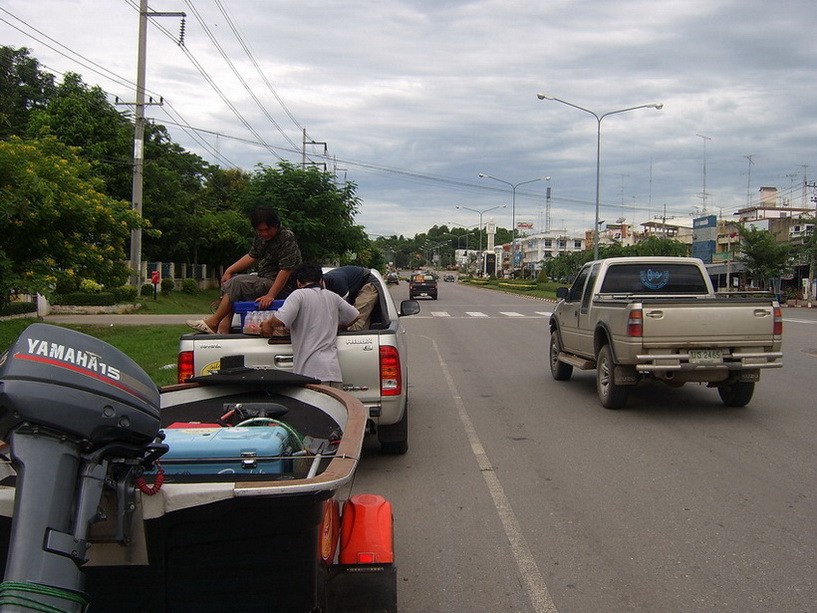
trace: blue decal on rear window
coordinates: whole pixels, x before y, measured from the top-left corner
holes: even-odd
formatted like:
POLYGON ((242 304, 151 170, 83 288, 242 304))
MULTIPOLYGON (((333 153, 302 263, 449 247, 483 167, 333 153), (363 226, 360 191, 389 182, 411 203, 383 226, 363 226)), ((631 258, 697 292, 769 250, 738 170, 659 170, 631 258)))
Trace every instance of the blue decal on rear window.
POLYGON ((647 269, 646 271, 641 271, 640 274, 641 281, 644 286, 650 289, 655 290, 663 288, 669 281, 669 270, 659 271, 655 271, 651 269, 647 269))

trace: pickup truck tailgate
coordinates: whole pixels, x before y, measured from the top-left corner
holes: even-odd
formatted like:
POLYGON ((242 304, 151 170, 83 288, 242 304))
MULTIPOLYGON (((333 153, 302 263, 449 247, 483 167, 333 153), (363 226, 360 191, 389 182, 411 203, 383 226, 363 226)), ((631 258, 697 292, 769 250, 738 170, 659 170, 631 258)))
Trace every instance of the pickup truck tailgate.
POLYGON ((747 346, 760 343, 768 344, 774 333, 775 315, 773 306, 767 302, 759 302, 755 305, 749 305, 745 302, 730 304, 729 300, 702 300, 680 303, 655 304, 644 302, 643 307, 643 333, 645 346, 656 346, 680 342, 687 345, 714 346, 747 346))

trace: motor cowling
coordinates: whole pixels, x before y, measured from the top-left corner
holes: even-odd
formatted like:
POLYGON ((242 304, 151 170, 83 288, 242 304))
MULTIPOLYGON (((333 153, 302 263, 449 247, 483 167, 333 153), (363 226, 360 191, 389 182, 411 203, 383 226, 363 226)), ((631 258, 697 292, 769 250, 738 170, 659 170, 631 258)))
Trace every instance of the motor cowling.
POLYGON ((60 432, 83 441, 88 451, 116 441, 132 445, 146 445, 155 439, 159 429, 159 391, 147 374, 130 358, 116 348, 91 336, 65 328, 38 323, 27 327, 10 348, 0 356, 0 438, 5 439, 10 431, 23 423, 60 432))

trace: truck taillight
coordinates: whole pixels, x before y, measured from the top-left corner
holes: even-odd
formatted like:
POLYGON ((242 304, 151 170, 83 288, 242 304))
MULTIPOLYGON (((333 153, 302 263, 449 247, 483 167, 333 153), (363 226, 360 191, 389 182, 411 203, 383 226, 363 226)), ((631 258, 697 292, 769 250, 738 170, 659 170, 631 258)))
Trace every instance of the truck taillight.
POLYGON ((194 360, 192 351, 184 351, 179 353, 177 361, 177 383, 185 383, 190 378, 194 376, 194 360))
POLYGON ((402 392, 402 381, 399 355, 396 348, 391 346, 382 346, 380 349, 380 384, 382 396, 399 396, 402 392))
POLYGON ((635 309, 630 312, 627 323, 627 335, 631 337, 643 337, 643 313, 641 309, 635 309))
POLYGON ((773 335, 782 335, 783 330, 783 326, 782 309, 779 307, 774 307, 774 316, 773 335))

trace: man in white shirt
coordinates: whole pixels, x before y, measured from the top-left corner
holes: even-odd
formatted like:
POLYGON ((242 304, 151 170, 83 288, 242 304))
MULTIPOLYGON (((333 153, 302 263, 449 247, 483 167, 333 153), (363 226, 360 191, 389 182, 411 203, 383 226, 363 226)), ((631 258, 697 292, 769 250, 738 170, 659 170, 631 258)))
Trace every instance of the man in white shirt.
POLYGON ((293 348, 293 372, 319 380, 325 383, 342 383, 342 375, 337 355, 336 338, 339 326, 348 326, 360 317, 359 311, 335 293, 325 289, 322 284, 323 275, 320 267, 310 264, 301 264, 293 272, 297 289, 290 294, 275 315, 262 323, 261 334, 266 337, 273 337, 274 328, 289 327, 293 348))

